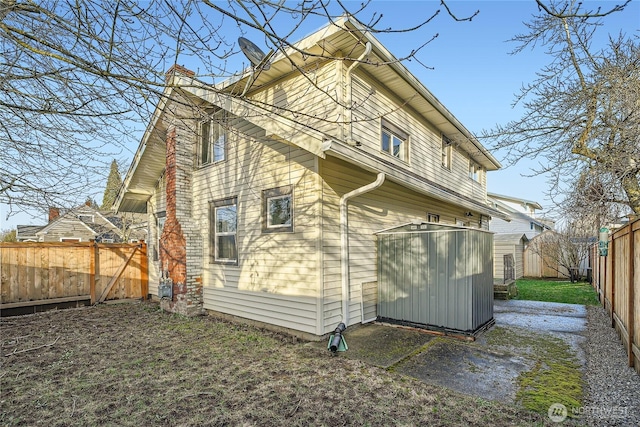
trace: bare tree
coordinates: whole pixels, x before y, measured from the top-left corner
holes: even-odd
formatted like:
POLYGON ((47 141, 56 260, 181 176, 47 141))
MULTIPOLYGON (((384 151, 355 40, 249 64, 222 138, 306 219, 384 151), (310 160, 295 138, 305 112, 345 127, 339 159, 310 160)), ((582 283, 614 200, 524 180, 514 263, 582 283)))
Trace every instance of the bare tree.
POLYGON ((540 70, 535 81, 524 86, 516 98, 515 104, 523 105, 525 112, 521 119, 500 125, 482 136, 495 141, 494 148, 506 150, 508 160, 514 163, 526 157, 544 159, 534 173, 548 173, 552 178, 551 196, 564 195, 574 189, 589 193, 597 204, 617 205, 640 216, 640 46, 637 38, 623 34, 610 35, 607 47, 596 49, 592 47, 594 33, 608 14, 621 11, 629 2, 603 10, 584 10, 582 3, 571 1, 537 1, 541 12, 527 25, 529 32, 513 38, 519 44, 514 53, 539 45, 545 47, 551 59, 550 64, 540 70))
MULTIPOLYGON (((153 0, 142 2, 131 0, 51 0, 40 2, 25 0, 0 0, 0 42, 3 54, 0 60, 0 136, 4 146, 0 153, 0 201, 17 210, 30 207, 73 206, 85 197, 88 188, 98 188, 105 177, 108 161, 117 156, 128 156, 127 143, 140 140, 141 124, 147 122, 165 87, 165 72, 170 66, 186 61, 197 71, 196 78, 211 84, 233 75, 226 67, 240 53, 235 37, 248 31, 259 32, 270 49, 283 52, 292 47, 299 30, 311 20, 317 25, 335 21, 339 15, 357 16, 370 32, 427 32, 416 39, 429 40, 412 50, 403 60, 415 57, 420 48, 438 35, 429 34, 425 25, 442 12, 456 20, 471 20, 476 14, 460 19, 444 4, 433 4, 433 13, 415 21, 405 29, 383 27, 383 17, 374 10, 376 4, 320 0, 291 3, 276 1, 245 0, 222 2, 187 0, 153 0)), ((341 60, 355 60, 347 55, 341 60)), ((234 64, 232 72, 241 71, 234 64)))
POLYGON ((535 237, 530 244, 529 249, 533 253, 538 255, 546 268, 556 272, 560 275, 567 277, 573 282, 582 278, 586 273, 588 267, 589 253, 590 249, 594 242, 594 238, 588 228, 583 227, 584 224, 571 222, 558 231, 549 231, 535 237))

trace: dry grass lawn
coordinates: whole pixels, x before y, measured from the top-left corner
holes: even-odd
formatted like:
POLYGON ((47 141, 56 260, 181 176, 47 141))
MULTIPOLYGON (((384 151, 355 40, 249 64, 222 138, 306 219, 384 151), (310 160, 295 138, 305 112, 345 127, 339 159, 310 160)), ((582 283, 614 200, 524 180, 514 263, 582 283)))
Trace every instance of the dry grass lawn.
POLYGON ((207 317, 187 318, 160 312, 156 304, 140 303, 55 311, 33 315, 1 319, 0 390, 0 426, 26 425, 67 426, 71 425, 170 426, 240 425, 245 426, 298 426, 315 425, 338 426, 440 425, 481 426, 541 425, 549 421, 543 416, 518 408, 465 396, 403 376, 306 346, 290 337, 207 317))

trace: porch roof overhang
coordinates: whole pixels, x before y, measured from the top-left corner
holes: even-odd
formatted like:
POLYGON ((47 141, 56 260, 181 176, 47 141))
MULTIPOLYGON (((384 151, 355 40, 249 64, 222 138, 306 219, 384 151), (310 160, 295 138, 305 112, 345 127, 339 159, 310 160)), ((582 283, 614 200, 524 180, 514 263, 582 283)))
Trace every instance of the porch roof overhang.
POLYGON ((389 162, 383 160, 347 144, 334 140, 328 140, 323 143, 324 152, 328 155, 335 157, 374 173, 384 172, 388 180, 424 195, 445 202, 455 204, 461 207, 487 216, 499 218, 509 221, 510 216, 483 203, 460 194, 389 162))

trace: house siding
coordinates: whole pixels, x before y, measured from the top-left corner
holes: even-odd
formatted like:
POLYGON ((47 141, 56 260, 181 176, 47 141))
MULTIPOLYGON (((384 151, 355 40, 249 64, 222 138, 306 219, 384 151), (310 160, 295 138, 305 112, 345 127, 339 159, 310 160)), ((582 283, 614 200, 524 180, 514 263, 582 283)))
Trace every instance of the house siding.
POLYGON ((366 151, 418 174, 435 183, 454 190, 461 195, 486 203, 486 173, 483 169, 478 181, 468 178, 470 155, 454 145, 452 149, 452 158, 450 170, 442 166, 441 151, 441 132, 431 123, 419 117, 417 113, 404 106, 402 102, 383 88, 367 75, 353 76, 352 97, 354 106, 352 131, 354 140, 361 144, 362 149, 366 151), (381 151, 381 117, 403 130, 409 135, 409 152, 407 163, 381 151))
POLYGON ((194 172, 193 188, 194 200, 193 216, 199 227, 203 243, 203 288, 204 308, 227 314, 314 334, 318 333, 317 326, 319 322, 317 298, 321 298, 318 285, 319 259, 317 251, 319 202, 315 169, 315 156, 299 148, 266 138, 264 132, 242 120, 237 120, 228 140, 227 160, 202 167, 194 172), (237 237, 238 265, 226 265, 209 262, 210 245, 209 240, 209 202, 237 196, 237 237), (263 200, 261 191, 289 185, 293 188, 294 232, 262 233, 263 200))
POLYGON ((517 243, 505 242, 498 242, 494 241, 494 279, 504 279, 504 255, 512 254, 514 258, 515 268, 515 279, 523 278, 524 274, 524 244, 521 240, 517 243))
MULTIPOLYGON (((362 322, 361 307, 362 285, 377 281, 377 256, 375 232, 415 220, 425 221, 427 213, 440 214, 440 222, 454 225, 456 219, 463 215, 462 208, 424 196, 404 188, 397 184, 387 181, 378 189, 349 201, 349 228, 350 302, 349 311, 350 325, 362 322)), ((323 285, 324 293, 323 312, 324 322, 323 333, 329 333, 342 320, 342 295, 340 249, 339 200, 343 194, 375 181, 375 175, 340 160, 330 157, 320 162, 320 172, 322 179, 322 217, 323 285)), ((470 226, 479 227, 477 219, 470 226)))
MULTIPOLYGON (((248 94, 251 101, 266 108, 283 117, 300 122, 313 129, 324 133, 329 136, 340 138, 341 134, 339 124, 342 119, 342 108, 338 107, 336 102, 340 88, 340 84, 336 77, 336 68, 333 62, 316 62, 308 64, 305 68, 306 75, 292 74, 265 88, 261 88, 258 92, 248 94)), ((285 139, 288 135, 279 135, 285 139)))

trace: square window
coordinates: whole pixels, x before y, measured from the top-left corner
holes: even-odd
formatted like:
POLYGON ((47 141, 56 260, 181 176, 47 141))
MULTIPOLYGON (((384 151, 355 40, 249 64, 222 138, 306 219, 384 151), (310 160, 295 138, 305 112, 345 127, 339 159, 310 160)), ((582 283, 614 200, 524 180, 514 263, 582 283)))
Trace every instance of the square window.
POLYGON ((480 176, 481 166, 475 163, 471 160, 469 160, 469 178, 477 182, 479 182, 480 176))
POLYGON ((450 170, 451 168, 451 162, 452 142, 449 138, 442 134, 441 145, 441 158, 442 166, 450 170))
POLYGON ((293 195, 291 186, 287 186, 263 191, 263 232, 293 232, 293 195))
POLYGON ((427 216, 427 221, 433 223, 439 223, 440 221, 439 215, 430 213, 428 213, 427 216))
POLYGON ((233 264, 237 264, 238 260, 237 243, 237 198, 230 198, 210 203, 211 230, 210 235, 210 261, 215 262, 233 264))
POLYGON ((205 121, 201 123, 201 130, 200 157, 199 161, 201 165, 219 162, 226 160, 227 140, 228 135, 227 126, 227 117, 224 110, 220 110, 212 116, 210 120, 205 121))
POLYGON ((386 153, 401 160, 406 161, 408 160, 408 134, 392 124, 383 119, 382 121, 381 138, 381 150, 386 153))

